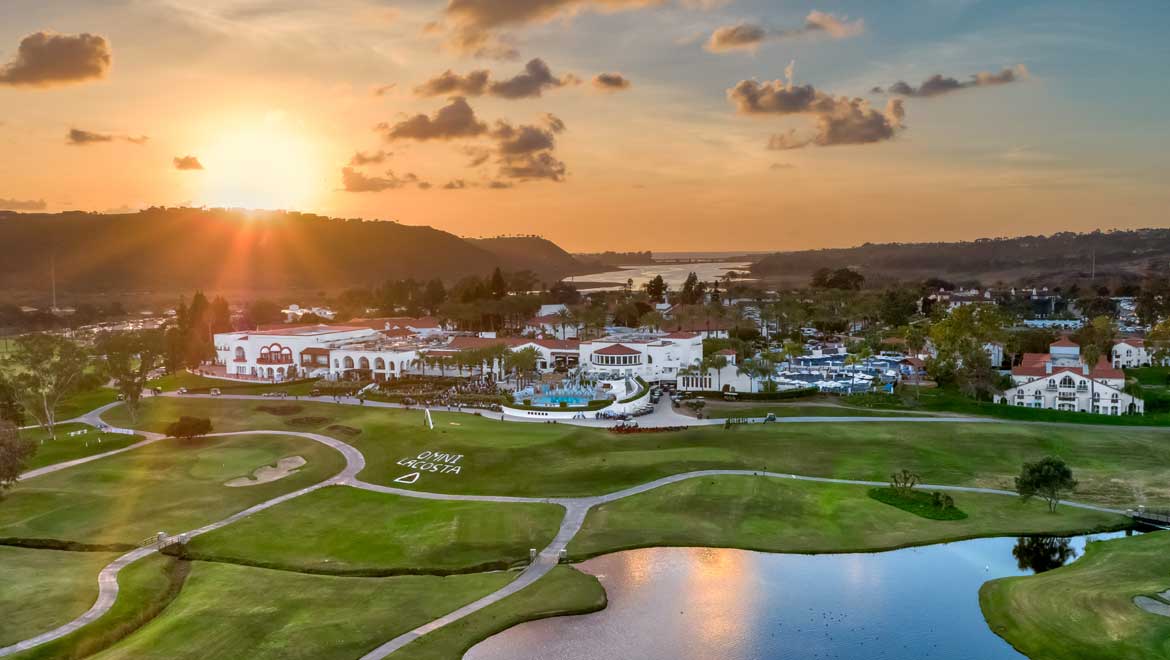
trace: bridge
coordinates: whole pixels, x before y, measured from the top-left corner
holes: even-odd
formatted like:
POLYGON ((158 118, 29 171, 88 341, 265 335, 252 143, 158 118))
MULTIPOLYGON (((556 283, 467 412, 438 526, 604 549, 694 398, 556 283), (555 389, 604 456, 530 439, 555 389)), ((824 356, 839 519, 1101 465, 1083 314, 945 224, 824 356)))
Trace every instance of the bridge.
POLYGON ((1127 513, 1137 524, 1153 527, 1160 529, 1170 529, 1170 510, 1149 509, 1144 506, 1140 506, 1135 510, 1128 510, 1127 513))

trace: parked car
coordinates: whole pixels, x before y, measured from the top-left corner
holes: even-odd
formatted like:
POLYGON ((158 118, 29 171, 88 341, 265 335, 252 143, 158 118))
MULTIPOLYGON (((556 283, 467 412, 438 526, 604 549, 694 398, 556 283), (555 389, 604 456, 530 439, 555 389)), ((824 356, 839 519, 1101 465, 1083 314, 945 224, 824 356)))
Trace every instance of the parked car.
POLYGON ((210 395, 213 396, 220 396, 221 392, 220 388, 211 388, 210 391, 210 395))
POLYGON ((179 394, 187 394, 188 392, 188 388, 184 387, 180 387, 175 391, 179 394))

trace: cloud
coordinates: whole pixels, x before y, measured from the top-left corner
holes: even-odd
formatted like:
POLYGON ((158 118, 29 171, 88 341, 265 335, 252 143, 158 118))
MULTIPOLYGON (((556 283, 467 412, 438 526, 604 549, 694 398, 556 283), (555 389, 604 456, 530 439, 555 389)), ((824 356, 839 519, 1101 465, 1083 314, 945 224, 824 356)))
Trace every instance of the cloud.
POLYGON ((512 188, 514 184, 508 182, 496 181, 489 182, 487 187, 490 189, 507 189, 512 188))
POLYGON ((373 88, 372 92, 374 96, 378 96, 380 97, 385 95, 391 91, 396 88, 397 83, 390 83, 383 85, 377 86, 373 88))
POLYGON ((66 144, 73 146, 85 146, 91 144, 109 142, 116 140, 124 141, 140 145, 144 144, 150 139, 146 136, 137 136, 110 134, 100 133, 76 128, 72 128, 66 135, 66 144))
POLYGON ((392 125, 384 123, 377 126, 387 140, 413 139, 422 141, 435 139, 442 140, 479 136, 487 132, 487 125, 477 118, 473 110, 464 97, 457 96, 450 99, 448 105, 441 107, 431 118, 423 114, 419 114, 392 125))
POLYGON ((462 179, 455 179, 448 182, 442 186, 443 189, 448 190, 461 190, 467 188, 468 184, 462 179))
POLYGON ((343 167, 341 171, 342 176, 343 190, 347 192, 380 192, 393 189, 399 189, 413 184, 422 189, 427 189, 431 187, 429 183, 422 181, 413 173, 408 173, 400 177, 391 170, 387 170, 385 177, 369 176, 349 167, 343 167))
POLYGON ((44 211, 47 207, 46 203, 43 199, 35 200, 24 200, 0 198, 0 209, 12 211, 44 211))
POLYGON ((527 180, 534 179, 547 179, 558 182, 563 180, 566 173, 566 165, 561 161, 557 159, 548 151, 531 154, 525 154, 521 156, 507 159, 501 164, 500 173, 503 177, 527 180))
POLYGON ((784 150, 800 148, 811 145, 824 146, 873 143, 890 139, 903 127, 904 109, 901 99, 890 99, 884 110, 878 111, 863 99, 833 96, 817 90, 811 85, 795 85, 792 79, 792 64, 786 70, 787 81, 776 80, 762 83, 754 80, 744 80, 728 91, 728 96, 741 114, 782 116, 800 114, 814 115, 816 122, 816 131, 813 135, 802 136, 793 129, 770 137, 766 148, 773 150, 784 150))
POLYGON ((456 94, 467 96, 480 96, 485 92, 490 74, 488 70, 475 70, 463 76, 448 70, 418 86, 414 90, 417 95, 426 97, 435 96, 445 96, 456 94))
POLYGON ((704 45, 705 50, 715 53, 724 53, 736 51, 753 51, 766 41, 809 36, 827 36, 834 39, 843 39, 861 35, 865 31, 864 20, 849 21, 836 15, 818 11, 812 11, 806 17, 804 25, 794 28, 771 29, 755 23, 740 23, 733 25, 722 26, 714 30, 704 45))
POLYGON ((556 158, 553 154, 556 144, 556 135, 565 131, 565 123, 554 115, 546 113, 541 119, 542 126, 526 124, 516 126, 504 121, 497 121, 489 136, 496 141, 495 151, 500 178, 525 180, 545 179, 559 182, 563 180, 567 170, 565 163, 556 158))
POLYGON ((73 128, 67 133, 66 140, 67 144, 78 146, 102 142, 109 142, 113 140, 115 136, 108 134, 104 134, 73 128))
POLYGON ((447 15, 461 25, 482 29, 529 23, 545 22, 559 16, 570 17, 588 10, 609 12, 636 9, 662 4, 662 0, 449 0, 446 10, 447 15))
POLYGON ((462 149, 463 153, 471 159, 467 166, 470 167, 476 167, 487 161, 492 156, 492 151, 486 147, 476 146, 467 146, 462 149))
POLYGON ((14 58, 0 69, 0 85, 44 87, 74 83, 104 77, 111 65, 111 54, 109 44, 105 38, 91 34, 67 35, 44 32, 38 32, 25 37, 21 42, 14 58))
POLYGON ((593 77, 592 82, 593 86, 598 89, 604 91, 611 92, 629 89, 632 85, 631 81, 620 73, 614 72, 602 72, 593 77))
POLYGON ((378 151, 368 153, 360 151, 355 152, 348 165, 355 167, 360 167, 371 164, 381 164, 393 153, 379 149, 378 151))
POLYGON ((726 52, 734 50, 755 50, 768 36, 767 30, 762 26, 754 24, 741 23, 736 25, 722 26, 713 31, 704 48, 711 52, 726 52))
POLYGON ((508 79, 491 83, 488 92, 494 96, 511 99, 531 97, 540 97, 544 90, 579 83, 578 79, 570 74, 562 78, 555 77, 546 63, 539 58, 534 58, 527 63, 524 71, 508 79))
MULTIPOLYGON (((1029 75, 1027 68, 1021 63, 1013 67, 1006 68, 997 73, 993 72, 981 72, 974 74, 966 81, 937 74, 930 76, 916 88, 904 81, 894 82, 884 92, 897 96, 927 98, 941 95, 968 88, 1001 85, 1026 79, 1029 75)), ((882 87, 874 87, 870 92, 883 93, 882 87)))
POLYGON ((173 160, 174 167, 179 170, 203 170, 204 168, 198 158, 194 156, 187 155, 182 157, 174 157, 173 160))
POLYGON ((790 169, 794 169, 795 165, 788 163, 783 163, 778 162, 772 163, 769 167, 769 169, 774 171, 790 169))

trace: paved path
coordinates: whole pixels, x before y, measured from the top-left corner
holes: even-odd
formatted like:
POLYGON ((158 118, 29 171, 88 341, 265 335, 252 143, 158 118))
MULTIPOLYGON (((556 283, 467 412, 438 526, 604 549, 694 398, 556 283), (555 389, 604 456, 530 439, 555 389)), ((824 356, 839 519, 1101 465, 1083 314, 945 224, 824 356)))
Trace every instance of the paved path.
MULTIPOLYGON (((498 590, 383 644, 364 656, 361 660, 380 660, 422 636, 489 606, 523 589, 540 579, 559 563, 560 554, 579 531, 592 507, 649 491, 670 484, 701 477, 733 475, 790 479, 812 482, 884 487, 885 482, 841 479, 749 470, 704 470, 681 473, 606 494, 571 498, 547 498, 467 495, 434 493, 373 484, 359 480, 357 476, 365 467, 365 457, 352 445, 322 434, 281 430, 256 430, 213 434, 217 437, 224 436, 271 434, 300 437, 322 443, 341 452, 347 462, 343 470, 329 479, 255 505, 223 519, 186 532, 189 538, 215 530, 264 510, 327 486, 342 485, 394 495, 434 500, 556 504, 565 508, 565 514, 555 537, 517 578, 498 590)), ((89 610, 69 623, 37 636, 0 649, 0 657, 11 655, 67 635, 103 616, 115 603, 118 593, 117 575, 126 566, 159 550, 156 546, 131 550, 103 568, 99 575, 99 595, 89 610)), ((50 466, 20 476, 25 479, 60 470, 163 440, 159 434, 150 434, 146 440, 122 449, 50 466)), ((921 489, 1017 496, 1013 491, 976 487, 922 484, 921 489)), ((890 420, 886 418, 852 417, 781 418, 785 421, 857 421, 890 420)), ((117 403, 105 406, 77 419, 91 425, 102 426, 101 414, 117 403)), ((1122 511, 1085 503, 1064 502, 1069 506, 1122 515, 1122 511)), ((924 422, 973 421, 968 418, 937 418, 895 419, 924 422)), ((245 395, 230 395, 223 398, 271 399, 245 395)), ((375 407, 401 407, 396 404, 366 402, 375 407)))

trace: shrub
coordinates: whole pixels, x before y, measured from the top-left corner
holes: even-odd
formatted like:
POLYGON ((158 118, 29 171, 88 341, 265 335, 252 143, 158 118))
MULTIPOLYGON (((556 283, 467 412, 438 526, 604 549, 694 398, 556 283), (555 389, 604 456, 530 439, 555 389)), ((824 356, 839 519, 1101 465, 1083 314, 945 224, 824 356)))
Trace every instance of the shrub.
POLYGON ((167 426, 166 432, 168 436, 184 439, 191 439, 205 435, 211 432, 212 428, 210 419, 186 416, 182 416, 176 421, 167 426))

